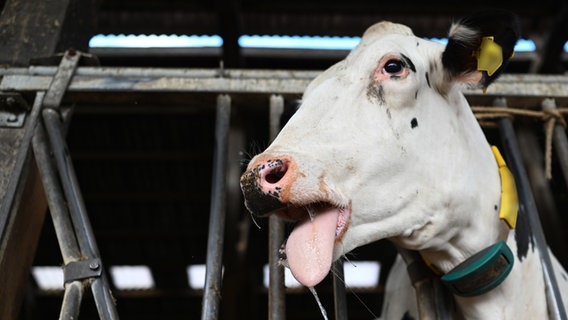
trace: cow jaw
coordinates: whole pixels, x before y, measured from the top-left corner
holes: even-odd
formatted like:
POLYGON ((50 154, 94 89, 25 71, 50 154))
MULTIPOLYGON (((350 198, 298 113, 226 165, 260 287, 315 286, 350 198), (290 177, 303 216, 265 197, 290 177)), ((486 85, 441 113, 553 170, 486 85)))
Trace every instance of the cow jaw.
MULTIPOLYGON (((287 264, 296 280, 305 286, 312 287, 321 282, 330 271, 333 258, 335 243, 339 241, 348 228, 351 212, 351 208, 342 208, 319 203, 289 210, 280 210, 287 212, 285 217, 289 218, 291 213, 295 218, 299 218, 298 222, 291 233, 286 242, 285 251, 287 259, 287 264)), ((283 216, 282 211, 276 214, 283 216)))

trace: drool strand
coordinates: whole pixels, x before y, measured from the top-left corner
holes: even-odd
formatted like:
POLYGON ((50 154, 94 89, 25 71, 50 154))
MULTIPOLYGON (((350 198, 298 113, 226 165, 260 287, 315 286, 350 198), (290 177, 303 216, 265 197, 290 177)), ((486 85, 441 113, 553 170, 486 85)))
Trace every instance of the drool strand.
POLYGON ((322 314, 324 320, 328 320, 327 313, 320 300, 314 287, 308 287, 308 288, 313 295, 319 307, 322 314))
POLYGON ((311 207, 313 206, 309 205, 305 207, 307 208, 306 209, 309 215, 310 220, 313 221, 314 221, 316 215, 316 211, 311 207))

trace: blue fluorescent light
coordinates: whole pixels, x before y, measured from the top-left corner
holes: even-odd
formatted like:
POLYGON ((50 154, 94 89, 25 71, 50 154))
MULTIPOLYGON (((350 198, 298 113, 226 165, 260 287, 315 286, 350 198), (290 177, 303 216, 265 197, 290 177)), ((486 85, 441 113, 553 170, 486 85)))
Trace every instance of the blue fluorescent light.
POLYGON ((535 43, 531 40, 523 39, 519 39, 516 44, 514 50, 514 51, 519 52, 532 52, 536 50, 536 47, 535 43))
POLYGON ((223 41, 221 37, 217 35, 211 36, 198 36, 194 35, 190 36, 184 35, 181 36, 175 35, 106 35, 99 34, 90 39, 89 46, 92 48, 189 48, 212 47, 218 47, 222 46, 223 41))
MULTIPOLYGON (((339 37, 295 36, 268 36, 241 36, 239 39, 239 46, 246 48, 283 48, 306 49, 341 50, 352 50, 360 41, 361 37, 339 37)), ((515 51, 520 52, 529 52, 537 50, 533 40, 520 39, 515 46, 515 51)), ((443 44, 447 44, 448 38, 432 38, 427 40, 429 40, 443 44)), ((568 42, 566 46, 568 49, 568 42)))
POLYGON ((446 38, 429 38, 431 39, 425 38, 425 40, 429 40, 435 42, 446 45, 448 41, 448 39, 446 38))
MULTIPOLYGON (((89 44, 91 48, 187 48, 220 47, 223 43, 223 39, 217 35, 212 36, 162 35, 104 35, 98 34, 91 39, 89 44)), ((352 50, 360 41, 361 37, 297 36, 290 36, 244 35, 239 38, 238 43, 243 48, 275 48, 298 49, 341 50, 352 50)), ((536 46, 532 40, 520 39, 515 46, 515 51, 520 52, 532 52, 536 50, 536 46)), ((432 41, 444 44, 448 42, 447 38, 431 38, 432 41)), ((568 53, 568 41, 563 48, 568 53)))
POLYGON ((318 36, 271 36, 265 35, 261 36, 255 35, 244 35, 239 38, 238 42, 241 47, 246 48, 275 48, 298 49, 309 49, 332 50, 351 50, 360 42, 361 38, 359 37, 330 37, 326 36, 322 37, 318 36))

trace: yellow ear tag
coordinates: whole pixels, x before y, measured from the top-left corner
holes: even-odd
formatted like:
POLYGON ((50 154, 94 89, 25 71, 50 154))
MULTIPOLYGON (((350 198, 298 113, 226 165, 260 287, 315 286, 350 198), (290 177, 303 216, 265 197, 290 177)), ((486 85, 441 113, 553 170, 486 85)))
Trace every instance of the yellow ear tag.
POLYGON ((488 36, 482 38, 481 44, 478 50, 473 52, 472 55, 478 59, 477 70, 480 71, 486 71, 489 76, 492 76, 501 66, 503 62, 502 49, 500 45, 494 42, 494 36, 488 36))
POLYGON ((505 221, 510 229, 515 229, 518 213, 518 197, 516 188, 514 178, 507 166, 497 147, 491 145, 491 147, 499 168, 499 172, 501 180, 501 202, 499 214, 500 219, 505 221))

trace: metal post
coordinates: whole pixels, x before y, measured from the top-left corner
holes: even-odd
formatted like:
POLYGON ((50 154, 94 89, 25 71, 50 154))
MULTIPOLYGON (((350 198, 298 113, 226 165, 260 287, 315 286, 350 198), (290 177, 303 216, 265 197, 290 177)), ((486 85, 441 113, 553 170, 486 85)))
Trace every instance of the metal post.
POLYGON ((58 67, 50 83, 48 91, 47 91, 43 100, 43 106, 46 108, 52 108, 59 109, 63 96, 70 84, 73 78, 73 76, 77 68, 82 55, 82 53, 73 50, 69 50, 64 54, 58 67))
MULTIPOLYGON (((499 128, 506 158, 509 163, 516 182, 520 200, 525 210, 520 212, 520 214, 525 213, 529 224, 533 232, 535 244, 540 255, 546 289, 548 308, 551 319, 557 319, 566 320, 567 318, 558 287, 541 223, 538 217, 538 213, 533 195, 530 186, 528 177, 522 163, 522 159, 514 129, 510 118, 503 118, 499 120, 499 128)), ((506 99, 496 99, 494 106, 506 107, 506 99)))
MULTIPOLYGON (((91 259, 100 257, 99 251, 95 241, 94 235, 87 213, 66 143, 61 132, 62 124, 59 113, 52 109, 45 109, 42 113, 45 127, 48 134, 59 175, 75 231, 81 253, 91 259)), ((105 319, 118 319, 118 315, 115 307, 114 300, 109 289, 110 287, 105 273, 103 272, 100 277, 96 278, 92 281, 91 287, 100 318, 105 319)), ((103 268, 101 265, 97 268, 103 268)))
POLYGON ((348 319, 348 313, 346 295, 346 286, 344 276, 344 262, 342 259, 338 259, 334 264, 333 268, 334 272, 333 282, 334 302, 335 320, 344 320, 348 319))
POLYGON ((79 315, 84 289, 83 282, 78 280, 65 284, 65 292, 59 318, 61 320, 66 320, 79 319, 79 315))
POLYGON ((64 263, 65 264, 70 262, 79 260, 81 257, 80 251, 63 194, 61 192, 61 187, 51 158, 44 126, 40 123, 33 138, 33 147, 34 153, 48 202, 49 208, 64 263))
POLYGON ((86 216, 86 208, 79 188, 79 184, 75 175, 72 163, 67 146, 61 132, 62 123, 58 112, 52 109, 45 109, 42 113, 45 126, 52 146, 52 150, 59 173, 64 193, 67 200, 74 226, 76 230, 77 239, 82 252, 89 257, 99 257, 98 249, 94 240, 93 232, 89 221, 86 216))
MULTIPOLYGON (((553 140, 554 146, 557 156, 559 160, 559 164, 562 170, 563 174, 566 184, 568 184, 568 137, 567 139, 565 128, 557 122, 553 130, 553 140)), ((556 110, 556 103, 554 99, 545 99, 542 103, 543 110, 549 109, 556 110)))
MULTIPOLYGON (((268 300, 269 308, 269 320, 282 320, 286 319, 285 300, 284 269, 279 263, 280 256, 279 252, 284 240, 284 221, 279 217, 272 214, 269 218, 269 246, 268 250, 269 276, 268 300)), ((275 139, 281 128, 280 120, 284 109, 284 100, 282 96, 278 95, 274 95, 270 97, 269 132, 269 137, 271 141, 275 139)))
POLYGON ((397 246, 398 251, 407 266, 407 271, 412 284, 415 289, 419 318, 422 320, 446 320, 451 319, 453 298, 449 296, 448 292, 443 286, 438 276, 434 274, 430 268, 426 265, 423 259, 417 251, 405 249, 397 246))
POLYGON ((222 280, 222 262, 226 208, 226 183, 228 139, 230 125, 231 105, 231 98, 227 95, 219 95, 217 99, 215 137, 215 149, 214 154, 211 202, 208 239, 207 248, 206 269, 205 290, 203 300, 201 320, 213 320, 218 318, 222 280))
MULTIPOLYGON (((40 123, 33 138, 33 147, 34 153, 47 199, 56 235, 63 259, 65 265, 73 261, 78 261, 81 257, 80 251, 78 244, 66 205, 51 157, 44 126, 40 123)), ((84 286, 82 281, 75 281, 65 284, 65 291, 59 319, 76 319, 78 318, 84 290, 84 286)))

